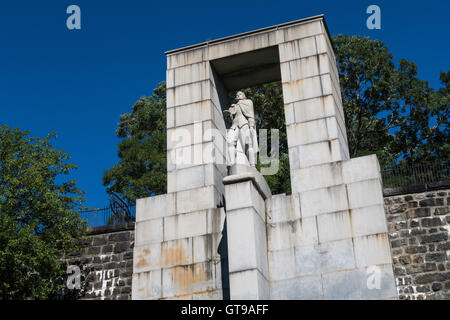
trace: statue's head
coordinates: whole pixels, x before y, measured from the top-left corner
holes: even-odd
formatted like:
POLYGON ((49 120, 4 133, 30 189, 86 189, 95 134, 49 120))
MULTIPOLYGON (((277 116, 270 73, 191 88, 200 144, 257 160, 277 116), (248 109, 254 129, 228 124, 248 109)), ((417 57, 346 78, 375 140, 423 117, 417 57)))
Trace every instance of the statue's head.
POLYGON ((244 93, 245 92, 239 91, 236 93, 236 99, 239 100, 246 99, 246 97, 244 93))

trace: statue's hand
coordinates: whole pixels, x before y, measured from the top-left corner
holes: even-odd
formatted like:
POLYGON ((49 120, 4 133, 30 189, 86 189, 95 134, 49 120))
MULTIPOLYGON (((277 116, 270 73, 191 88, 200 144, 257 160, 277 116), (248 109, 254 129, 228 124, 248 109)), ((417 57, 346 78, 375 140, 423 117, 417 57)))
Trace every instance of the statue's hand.
POLYGON ((232 112, 231 114, 230 110, 224 110, 223 112, 225 120, 228 121, 232 121, 233 117, 232 116, 232 112))

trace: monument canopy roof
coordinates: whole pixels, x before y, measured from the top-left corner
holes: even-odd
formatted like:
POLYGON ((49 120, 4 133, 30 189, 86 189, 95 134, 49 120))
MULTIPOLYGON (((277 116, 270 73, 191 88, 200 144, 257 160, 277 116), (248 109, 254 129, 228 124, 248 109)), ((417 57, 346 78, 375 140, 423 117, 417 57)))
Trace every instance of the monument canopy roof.
POLYGON ((318 15, 293 21, 271 26, 258 29, 238 34, 211 40, 196 44, 176 49, 170 50, 165 52, 166 55, 176 54, 185 51, 187 51, 209 45, 224 42, 238 38, 245 37, 253 34, 257 34, 285 28, 292 26, 309 22, 317 20, 323 20, 327 32, 331 41, 331 37, 327 26, 323 14, 318 15))

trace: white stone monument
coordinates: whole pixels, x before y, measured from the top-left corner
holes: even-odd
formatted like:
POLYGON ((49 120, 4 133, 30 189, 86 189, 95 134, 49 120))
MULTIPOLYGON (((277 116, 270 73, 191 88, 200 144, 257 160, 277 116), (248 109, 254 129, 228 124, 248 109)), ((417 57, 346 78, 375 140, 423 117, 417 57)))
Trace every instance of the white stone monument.
POLYGON ((168 194, 137 200, 132 299, 386 299, 397 298, 383 202, 380 169, 375 155, 351 159, 349 155, 336 61, 325 19, 321 15, 211 41, 167 52, 167 110, 168 194), (228 92, 273 81, 281 81, 282 85, 289 152, 292 194, 271 195, 265 179, 251 166, 255 163, 249 150, 254 146, 248 112, 245 116, 248 123, 248 132, 239 131, 247 142, 247 147, 236 144, 235 160, 244 155, 250 165, 236 166, 227 174, 227 145, 234 144, 236 135, 228 134, 222 111, 229 110, 228 92))
POLYGON ((248 100, 242 91, 238 91, 236 95, 237 103, 230 106, 232 107, 222 112, 229 117, 231 123, 232 123, 230 128, 227 132, 226 141, 227 139, 227 165, 231 167, 236 164, 247 164, 254 168, 256 163, 256 153, 258 149, 258 144, 253 103, 249 98, 248 100), (244 161, 239 161, 237 154, 237 145, 239 141, 241 151, 245 156, 244 161))

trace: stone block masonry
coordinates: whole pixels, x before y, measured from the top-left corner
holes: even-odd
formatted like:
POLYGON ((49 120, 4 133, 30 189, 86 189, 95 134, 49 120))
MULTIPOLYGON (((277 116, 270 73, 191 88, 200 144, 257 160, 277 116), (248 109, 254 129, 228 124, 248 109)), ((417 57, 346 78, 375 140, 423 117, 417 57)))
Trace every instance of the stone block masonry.
POLYGON ((397 298, 385 215, 383 205, 383 197, 377 157, 373 155, 298 169, 292 182, 299 192, 288 195, 275 195, 267 200, 268 216, 267 228, 270 289, 271 299, 313 299, 336 299, 340 300, 357 299, 393 299, 397 298), (374 286, 370 283, 371 275, 374 271, 377 275, 378 284, 374 286))
POLYGON ((137 200, 135 262, 133 270, 133 299, 169 299, 226 298, 227 290, 231 298, 312 299, 392 299, 396 294, 383 202, 379 165, 375 155, 350 160, 335 58, 329 33, 323 16, 316 16, 283 24, 211 41, 167 52, 167 111, 168 191, 166 195, 137 200), (228 92, 273 81, 281 81, 282 85, 290 163, 292 196, 282 196, 280 201, 272 201, 274 197, 259 197, 250 183, 236 180, 234 185, 226 184, 227 172, 223 162, 226 128, 222 113, 230 104, 228 92), (375 291, 367 284, 368 268, 376 267, 382 280, 375 291), (272 222, 291 214, 298 218, 278 223, 272 222), (291 213, 284 211, 288 201, 292 203, 291 213), (228 238, 224 236, 225 225, 228 238))
POLYGON ((223 208, 214 208, 214 200, 210 195, 216 190, 212 187, 202 188, 138 199, 136 203, 136 243, 134 249, 134 255, 132 295, 133 300, 176 299, 222 299, 224 288, 222 284, 222 265, 228 265, 226 258, 223 254, 222 227, 224 223, 225 213, 223 208))
POLYGON ((230 176, 226 177, 225 194, 227 206, 227 224, 230 297, 233 300, 260 299, 270 299, 270 292, 267 253, 266 219, 264 198, 270 196, 270 190, 267 194, 258 190, 268 190, 269 188, 262 175, 258 185, 258 181, 253 174, 246 176, 242 174, 230 176))
POLYGON ((399 299, 418 300, 431 299, 450 300, 450 241, 449 237, 450 225, 450 189, 388 197, 384 199, 395 274, 399 299))
MULTIPOLYGON (((450 264, 449 260, 450 250, 449 230, 450 218, 450 189, 419 193, 384 197, 384 203, 395 277, 399 299, 408 299, 413 300, 428 299, 450 300, 450 264)), ((82 291, 77 299, 116 299, 131 300, 131 274, 133 270, 134 225, 118 228, 108 227, 98 228, 90 233, 80 253, 63 259, 69 264, 80 266, 82 275, 82 291)), ((302 224, 297 225, 300 217, 295 207, 296 203, 292 196, 274 195, 271 201, 272 208, 276 208, 277 212, 270 210, 272 218, 268 228, 270 235, 270 249, 276 243, 280 243, 279 251, 269 250, 269 259, 273 260, 275 255, 279 256, 276 260, 280 265, 272 264, 271 272, 274 276, 278 267, 284 271, 278 275, 287 273, 305 275, 312 272, 315 268, 314 259, 301 260, 298 249, 294 255, 289 254, 291 240, 288 235, 295 229, 308 230, 308 224, 313 222, 315 218, 304 218, 302 224), (285 263, 293 257, 297 257, 301 264, 285 263), (277 225, 285 231, 280 233, 274 233, 277 225), (288 236, 288 238, 277 241, 274 237, 288 236)), ((354 212, 352 223, 358 236, 361 232, 376 233, 376 228, 382 228, 384 224, 377 224, 374 220, 369 224, 359 224, 358 215, 362 216, 371 212, 354 212)), ((305 280, 299 284, 299 291, 310 298, 315 293, 318 297, 322 294, 313 290, 320 281, 314 278, 298 278, 305 280)), ((301 237, 294 240, 301 245, 306 245, 315 239, 316 235, 301 231, 301 237)), ((324 235, 331 238, 324 241, 329 241, 337 237, 345 238, 345 235, 337 235, 327 231, 324 235)), ((291 278, 285 283, 295 287, 297 283, 291 278)), ((197 247, 202 244, 193 238, 192 246, 197 247)), ((202 260, 198 256, 202 250, 195 250, 196 261, 202 260)), ((154 263, 158 262, 149 256, 149 262, 154 263)), ((319 223, 326 227, 326 221, 320 221, 319 223)), ((280 280, 276 276, 271 279, 276 282, 280 280)), ((176 255, 172 256, 178 260, 183 257, 176 255)), ((189 261, 195 257, 186 257, 189 261)), ((197 298, 209 298, 201 295, 197 298)))
POLYGON ((124 226, 111 226, 99 227, 89 232, 83 247, 79 253, 64 258, 63 261, 69 265, 75 265, 79 267, 81 272, 81 290, 75 292, 69 290, 66 298, 105 300, 131 300, 131 292, 133 265, 134 229, 134 223, 124 226))

